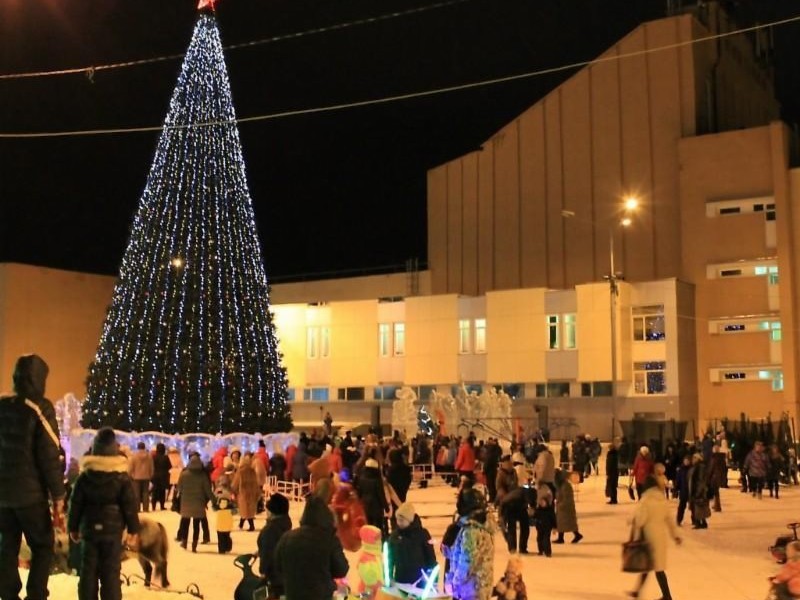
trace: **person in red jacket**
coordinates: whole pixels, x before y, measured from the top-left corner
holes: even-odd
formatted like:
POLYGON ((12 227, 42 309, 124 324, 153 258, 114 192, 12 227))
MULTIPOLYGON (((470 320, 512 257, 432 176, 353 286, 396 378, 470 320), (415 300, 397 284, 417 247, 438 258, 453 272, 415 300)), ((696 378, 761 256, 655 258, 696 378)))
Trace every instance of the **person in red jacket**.
POLYGON ((454 466, 459 475, 474 479, 474 474, 476 462, 476 457, 474 445, 474 437, 468 436, 460 445, 456 460, 454 466))
POLYGON ((287 448, 285 454, 286 462, 285 481, 292 481, 292 467, 295 454, 297 450, 297 446, 292 442, 287 448))
POLYGON ((254 458, 261 461, 264 466, 266 473, 270 474, 269 473, 269 456, 267 452, 264 440, 258 440, 258 448, 255 454, 254 453, 254 458))
POLYGON ((637 498, 641 499, 644 483, 648 476, 653 474, 655 464, 649 449, 647 446, 642 446, 634 461, 631 476, 635 485, 637 493, 637 498))

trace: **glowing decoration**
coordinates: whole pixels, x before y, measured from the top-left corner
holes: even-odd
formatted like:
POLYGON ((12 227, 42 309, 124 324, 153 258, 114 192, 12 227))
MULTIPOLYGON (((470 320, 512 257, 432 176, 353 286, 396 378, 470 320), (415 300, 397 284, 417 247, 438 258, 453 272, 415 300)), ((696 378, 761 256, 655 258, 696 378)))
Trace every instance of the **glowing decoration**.
POLYGON ((218 0, 199 0, 198 7, 197 6, 198 11, 203 12, 209 12, 213 14, 215 11, 218 0))
POLYGON ((432 568, 430 575, 426 575, 425 571, 423 569, 422 574, 423 579, 425 582, 425 586, 421 597, 423 600, 427 599, 435 588, 436 583, 439 570, 439 565, 437 564, 432 568))
POLYGON ((389 555, 388 542, 383 542, 382 554, 383 562, 383 581, 385 585, 389 585, 391 581, 390 572, 390 560, 389 555))
POLYGON ((177 433, 278 432, 291 428, 286 373, 281 363, 269 302, 269 289, 262 259, 222 47, 213 11, 199 14, 136 215, 94 361, 90 367, 87 399, 83 409, 83 426, 93 429, 106 424, 120 430, 177 433))

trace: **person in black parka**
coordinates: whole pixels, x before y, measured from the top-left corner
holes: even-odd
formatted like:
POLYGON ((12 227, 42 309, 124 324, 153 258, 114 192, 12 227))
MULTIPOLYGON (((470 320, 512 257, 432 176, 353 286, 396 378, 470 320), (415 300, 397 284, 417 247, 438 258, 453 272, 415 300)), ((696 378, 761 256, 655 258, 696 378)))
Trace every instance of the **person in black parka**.
POLYGON ((346 577, 349 567, 341 543, 336 534, 333 514, 323 499, 315 495, 311 495, 307 499, 299 527, 284 534, 280 539, 275 551, 274 562, 276 575, 282 580, 287 600, 317 600, 331 598, 336 588, 334 579, 346 577))
POLYGON ((102 600, 120 600, 122 596, 120 574, 123 533, 127 530, 128 542, 135 547, 140 525, 137 513, 137 500, 128 471, 128 460, 120 454, 113 429, 105 427, 97 431, 92 448, 92 453, 81 459, 81 472, 71 493, 67 528, 73 541, 80 541, 81 563, 78 596, 79 600, 96 600, 98 596, 98 586, 102 600))
POLYGON ((166 495, 170 484, 170 471, 172 464, 166 454, 166 446, 162 443, 158 443, 153 458, 153 470, 151 498, 151 506, 153 511, 156 511, 156 505, 160 505, 160 510, 165 510, 166 495))
POLYGON ((259 533, 257 542, 259 558, 259 570, 261 577, 267 582, 269 593, 269 598, 278 598, 284 594, 284 587, 282 582, 275 572, 275 562, 274 558, 277 545, 283 535, 292 529, 292 522, 289 514, 289 501, 285 496, 277 493, 271 495, 266 504, 268 515, 266 524, 259 533))
POLYGON ((429 571, 437 564, 437 560, 429 532, 423 527, 412 503, 405 502, 396 510, 397 528, 388 539, 390 560, 390 574, 392 581, 407 584, 412 584, 420 579, 422 570, 429 571))
POLYGON ((47 585, 53 556, 54 541, 53 522, 48 501, 53 500, 53 512, 57 517, 62 514, 66 492, 64 484, 64 469, 60 459, 60 445, 57 421, 53 404, 44 396, 48 367, 38 355, 25 355, 18 359, 13 375, 14 395, 0 397, 0 598, 17 598, 22 588, 18 567, 18 557, 23 533, 31 550, 31 565, 26 585, 27 597, 31 600, 44 600, 48 595, 47 585))

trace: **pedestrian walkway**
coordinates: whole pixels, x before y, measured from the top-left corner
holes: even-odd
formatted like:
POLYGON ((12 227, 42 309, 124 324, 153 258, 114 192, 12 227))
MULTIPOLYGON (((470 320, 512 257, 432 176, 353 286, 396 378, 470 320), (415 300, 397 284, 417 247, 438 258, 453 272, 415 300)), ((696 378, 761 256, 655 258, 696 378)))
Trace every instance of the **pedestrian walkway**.
MULTIPOLYGON (((712 514, 708 530, 692 530, 688 514, 680 531, 685 543, 669 548, 667 573, 674 600, 764 600, 768 590, 766 578, 779 568, 768 552, 776 537, 789 532, 784 525, 791 521, 800 521, 800 487, 781 488, 781 500, 772 499, 766 493, 760 501, 734 487, 721 490, 722 512, 712 514)), ((628 535, 635 502, 629 500, 624 489, 619 490, 620 505, 607 505, 604 497, 605 477, 591 476, 581 483, 576 502, 580 530, 585 538, 578 544, 553 545, 553 558, 540 557, 535 554, 535 534, 531 539, 533 555, 523 556, 524 577, 530 599, 608 600, 624 598, 624 592, 633 588, 637 576, 621 572, 621 544, 628 535)), ((410 491, 409 500, 415 503, 426 527, 438 543, 450 519, 442 516, 428 518, 424 515, 453 514, 455 496, 453 488, 433 488, 427 490, 415 489, 410 491)), ((498 534, 495 540, 495 580, 501 576, 509 556, 503 539, 498 534)), ((650 577, 640 597, 649 600, 661 596, 654 578, 650 577)), ((677 510, 677 500, 670 503, 677 510)), ((739 474, 731 471, 731 478, 739 474)))

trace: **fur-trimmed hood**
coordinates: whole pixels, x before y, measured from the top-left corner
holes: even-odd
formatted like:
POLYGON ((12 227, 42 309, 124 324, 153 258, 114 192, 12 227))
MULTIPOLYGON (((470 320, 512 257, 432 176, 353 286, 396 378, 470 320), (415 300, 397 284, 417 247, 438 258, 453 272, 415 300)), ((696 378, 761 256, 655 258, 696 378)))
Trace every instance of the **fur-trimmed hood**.
POLYGON ((87 455, 80 459, 80 468, 81 472, 86 471, 90 471, 114 473, 127 473, 128 467, 128 461, 123 455, 111 456, 87 455))

